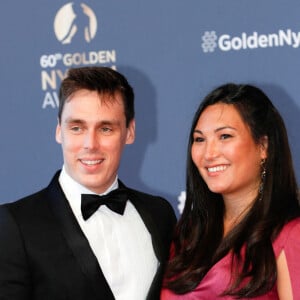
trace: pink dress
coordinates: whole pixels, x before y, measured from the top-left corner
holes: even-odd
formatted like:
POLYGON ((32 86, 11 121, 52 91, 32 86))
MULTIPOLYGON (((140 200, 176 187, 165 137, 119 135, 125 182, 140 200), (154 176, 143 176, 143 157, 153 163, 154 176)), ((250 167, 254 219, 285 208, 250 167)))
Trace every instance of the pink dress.
MULTIPOLYGON (((161 300, 203 300, 224 299, 231 300, 235 298, 228 296, 218 296, 227 288, 230 278, 230 272, 231 256, 228 254, 212 267, 197 287, 192 291, 183 295, 178 295, 173 293, 167 289, 163 289, 161 293, 161 300)), ((275 256, 278 257, 282 250, 284 250, 289 270, 289 273, 291 281, 293 296, 294 299, 300 299, 300 218, 298 218, 285 225, 273 244, 275 256)), ((263 300, 274 300, 278 299, 276 283, 272 290, 262 296, 250 299, 263 300)))

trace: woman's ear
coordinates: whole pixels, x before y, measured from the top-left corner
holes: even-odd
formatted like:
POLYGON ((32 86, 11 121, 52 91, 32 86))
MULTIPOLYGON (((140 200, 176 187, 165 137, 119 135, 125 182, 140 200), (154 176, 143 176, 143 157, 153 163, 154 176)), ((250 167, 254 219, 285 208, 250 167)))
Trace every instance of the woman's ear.
POLYGON ((267 158, 268 146, 268 138, 267 136, 263 136, 260 140, 261 157, 261 159, 265 159, 267 158))

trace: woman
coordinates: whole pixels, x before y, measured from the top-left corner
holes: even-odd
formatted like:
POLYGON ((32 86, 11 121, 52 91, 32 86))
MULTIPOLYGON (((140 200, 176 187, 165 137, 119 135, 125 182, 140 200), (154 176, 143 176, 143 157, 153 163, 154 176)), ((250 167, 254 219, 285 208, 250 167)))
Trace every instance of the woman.
POLYGON ((177 226, 171 251, 171 257, 165 274, 164 287, 161 293, 161 300, 184 299, 188 300, 197 299, 300 299, 300 213, 297 184, 293 168, 287 134, 283 121, 278 112, 266 95, 258 88, 248 85, 226 84, 211 92, 200 105, 194 117, 189 138, 187 165, 187 197, 185 207, 177 226))

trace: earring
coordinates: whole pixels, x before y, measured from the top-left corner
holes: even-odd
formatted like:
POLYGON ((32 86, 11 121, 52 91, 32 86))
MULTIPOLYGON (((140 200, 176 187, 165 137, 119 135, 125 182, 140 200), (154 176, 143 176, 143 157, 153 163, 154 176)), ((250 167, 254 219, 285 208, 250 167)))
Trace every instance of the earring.
POLYGON ((260 199, 262 198, 263 190, 264 190, 264 186, 266 174, 266 159, 262 159, 260 164, 261 168, 261 180, 259 188, 260 199))

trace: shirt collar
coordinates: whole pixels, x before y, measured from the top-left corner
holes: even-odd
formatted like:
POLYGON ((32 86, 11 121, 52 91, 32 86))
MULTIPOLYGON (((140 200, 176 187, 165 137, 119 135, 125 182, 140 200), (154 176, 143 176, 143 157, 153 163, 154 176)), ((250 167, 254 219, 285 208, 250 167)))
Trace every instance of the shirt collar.
MULTIPOLYGON (((58 179, 62 189, 75 215, 79 216, 80 214, 81 216, 81 194, 96 194, 84 186, 80 184, 71 177, 67 172, 65 168, 65 166, 64 165, 58 179)), ((104 195, 108 193, 113 190, 118 188, 118 177, 117 175, 114 181, 110 187, 103 193, 100 195, 104 195)))

